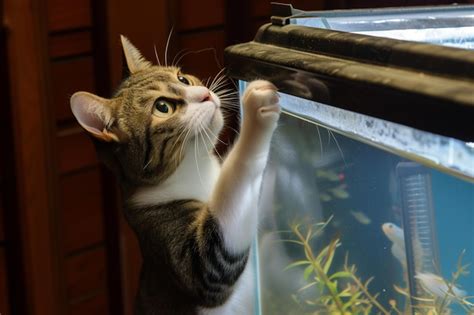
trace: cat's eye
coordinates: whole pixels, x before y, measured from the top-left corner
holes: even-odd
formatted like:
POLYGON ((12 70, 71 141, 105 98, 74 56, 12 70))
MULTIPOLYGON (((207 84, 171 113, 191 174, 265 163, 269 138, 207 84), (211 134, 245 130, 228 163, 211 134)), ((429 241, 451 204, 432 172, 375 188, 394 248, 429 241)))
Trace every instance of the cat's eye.
POLYGON ((158 98, 154 103, 154 105, 153 114, 158 117, 165 118, 171 116, 174 112, 176 108, 176 105, 172 102, 168 100, 162 98, 158 98))
POLYGON ((180 82, 186 85, 190 85, 190 81, 185 77, 181 75, 177 75, 179 76, 177 77, 180 82))

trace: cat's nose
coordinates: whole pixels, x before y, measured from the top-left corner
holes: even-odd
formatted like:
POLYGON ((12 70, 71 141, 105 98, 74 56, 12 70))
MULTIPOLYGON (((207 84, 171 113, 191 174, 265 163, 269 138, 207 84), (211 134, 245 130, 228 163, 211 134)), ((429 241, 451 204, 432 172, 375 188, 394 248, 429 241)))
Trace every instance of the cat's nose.
POLYGON ((206 87, 200 86, 192 86, 186 88, 186 98, 188 102, 195 103, 199 103, 211 100, 211 97, 210 92, 206 87))
POLYGON ((211 96, 209 91, 207 91, 207 94, 203 95, 203 100, 202 98, 201 102, 210 101, 211 101, 211 96))

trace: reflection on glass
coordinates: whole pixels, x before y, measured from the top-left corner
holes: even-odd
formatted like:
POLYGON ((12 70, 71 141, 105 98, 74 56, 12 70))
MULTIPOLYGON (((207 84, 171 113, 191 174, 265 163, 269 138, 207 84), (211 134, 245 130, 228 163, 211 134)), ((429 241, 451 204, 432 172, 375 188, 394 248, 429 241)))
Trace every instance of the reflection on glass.
POLYGON ((428 8, 414 9, 403 11, 394 9, 388 10, 379 9, 373 10, 334 11, 314 13, 315 17, 296 18, 291 20, 292 24, 305 25, 303 26, 322 28, 375 36, 430 43, 467 49, 474 49, 474 7, 453 6, 446 10, 428 8))
POLYGON ((409 314, 413 311, 423 314, 463 314, 473 311, 474 279, 469 263, 474 263, 474 187, 473 164, 474 149, 454 139, 448 139, 365 116, 339 110, 322 104, 283 95, 281 101, 284 111, 274 139, 268 167, 264 179, 260 209, 262 217, 257 251, 259 272, 259 309, 261 314, 350 314, 409 314), (400 143, 388 141, 389 130, 398 130, 400 143), (452 148, 463 153, 451 156, 448 162, 443 156, 452 148), (417 150, 407 152, 410 147, 417 150))

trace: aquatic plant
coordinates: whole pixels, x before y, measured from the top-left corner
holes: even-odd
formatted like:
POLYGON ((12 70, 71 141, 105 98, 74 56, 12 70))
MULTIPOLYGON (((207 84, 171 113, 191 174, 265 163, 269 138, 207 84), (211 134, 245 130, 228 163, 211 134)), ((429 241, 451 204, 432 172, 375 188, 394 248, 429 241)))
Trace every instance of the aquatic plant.
MULTIPOLYGON (((469 274, 469 264, 463 264, 464 249, 460 254, 457 263, 456 268, 449 280, 443 278, 433 274, 423 274, 436 278, 438 286, 432 287, 423 284, 420 277, 415 277, 425 291, 426 295, 414 297, 410 295, 408 288, 404 289, 394 285, 395 291, 405 297, 403 307, 398 306, 396 297, 389 300, 387 305, 383 305, 378 299, 379 293, 374 293, 368 288, 374 277, 364 280, 357 276, 357 268, 355 264, 349 264, 349 257, 346 253, 343 267, 337 270, 333 263, 337 250, 342 244, 339 237, 334 237, 316 253, 313 246, 315 242, 332 219, 332 215, 327 221, 311 225, 291 224, 291 234, 295 238, 284 241, 296 244, 302 247, 304 254, 303 258, 288 265, 285 270, 300 267, 306 284, 299 289, 298 293, 315 288, 315 293, 300 300, 297 295, 293 295, 293 300, 300 305, 304 304, 311 315, 323 314, 364 315, 372 314, 395 315, 411 314, 410 308, 415 315, 448 315, 453 314, 450 306, 453 302, 461 306, 465 314, 474 315, 474 296, 465 296, 465 292, 457 287, 459 279, 469 274), (414 302, 411 307, 410 302, 414 302)), ((441 274, 440 270, 436 270, 437 274, 441 274)))
POLYGON ((354 315, 371 314, 375 311, 378 314, 403 314, 393 305, 389 310, 385 307, 377 300, 378 294, 373 295, 369 290, 369 285, 373 278, 363 281, 356 274, 356 265, 348 265, 348 259, 347 254, 345 261, 343 270, 333 270, 333 261, 337 250, 341 243, 339 237, 334 237, 329 243, 316 254, 311 245, 312 241, 316 236, 320 235, 331 219, 331 218, 325 222, 308 226, 305 231, 300 224, 294 224, 291 228, 292 233, 296 236, 296 239, 286 241, 300 245, 304 251, 305 258, 294 262, 287 266, 287 269, 304 266, 303 277, 308 283, 298 290, 303 291, 312 288, 317 289, 314 298, 306 299, 302 302, 311 307, 311 314, 335 314, 354 315))
POLYGON ((319 195, 321 202, 331 202, 334 198, 339 200, 344 199, 349 199, 350 195, 347 190, 347 185, 343 182, 344 177, 344 173, 342 171, 338 171, 337 168, 321 168, 316 170, 316 176, 318 179, 319 195))
MULTIPOLYGON (((456 287, 458 282, 461 277, 469 275, 468 264, 463 264, 462 261, 465 253, 464 249, 459 256, 456 267, 456 270, 453 272, 450 281, 441 277, 437 277, 437 287, 427 287, 421 283, 426 293, 426 296, 418 296, 414 297, 409 295, 408 291, 395 286, 395 290, 399 293, 416 302, 417 303, 413 307, 415 314, 426 315, 447 315, 451 314, 450 304, 454 302, 460 305, 460 306, 465 312, 465 314, 474 315, 474 303, 469 300, 474 298, 473 296, 464 296, 464 292, 456 287)), ((442 273, 438 270, 436 270, 438 274, 442 273)), ((422 282, 419 278, 418 282, 422 282)))
POLYGON ((445 295, 441 298, 434 297, 434 301, 436 309, 438 312, 438 314, 443 314, 444 309, 447 307, 452 299, 461 305, 468 314, 474 314, 474 304, 468 301, 469 297, 459 296, 454 290, 455 287, 459 279, 463 276, 469 276, 469 271, 468 269, 470 264, 465 264, 464 265, 462 261, 465 253, 464 249, 459 256, 456 267, 456 270, 452 273, 452 277, 449 282, 444 279, 445 283, 447 286, 448 290, 445 295))

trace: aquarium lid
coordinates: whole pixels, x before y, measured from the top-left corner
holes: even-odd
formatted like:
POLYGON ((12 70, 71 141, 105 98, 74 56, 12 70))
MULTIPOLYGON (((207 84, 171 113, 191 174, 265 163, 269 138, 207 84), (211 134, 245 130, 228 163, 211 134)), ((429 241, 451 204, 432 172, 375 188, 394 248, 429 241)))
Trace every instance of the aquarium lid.
MULTIPOLYGON (((226 67, 230 76, 236 79, 248 81, 258 78, 270 80, 283 92, 299 97, 394 122, 422 130, 471 142, 474 140, 474 51, 449 47, 351 33, 296 25, 284 25, 284 9, 280 13, 272 18, 273 23, 262 26, 256 35, 254 41, 228 47, 225 51, 226 67)), ((291 14, 299 14, 303 13, 293 10, 291 14)))
POLYGON ((290 21, 294 21, 298 19, 331 18, 344 18, 375 19, 381 16, 402 16, 402 22, 415 16, 419 18, 424 15, 432 17, 435 16, 441 16, 446 17, 446 15, 461 17, 467 11, 474 11, 474 5, 462 5, 455 3, 448 5, 414 6, 402 7, 367 8, 359 9, 348 9, 330 10, 308 11, 300 10, 287 3, 271 2, 272 15, 271 20, 273 25, 283 25, 290 24, 290 21))

